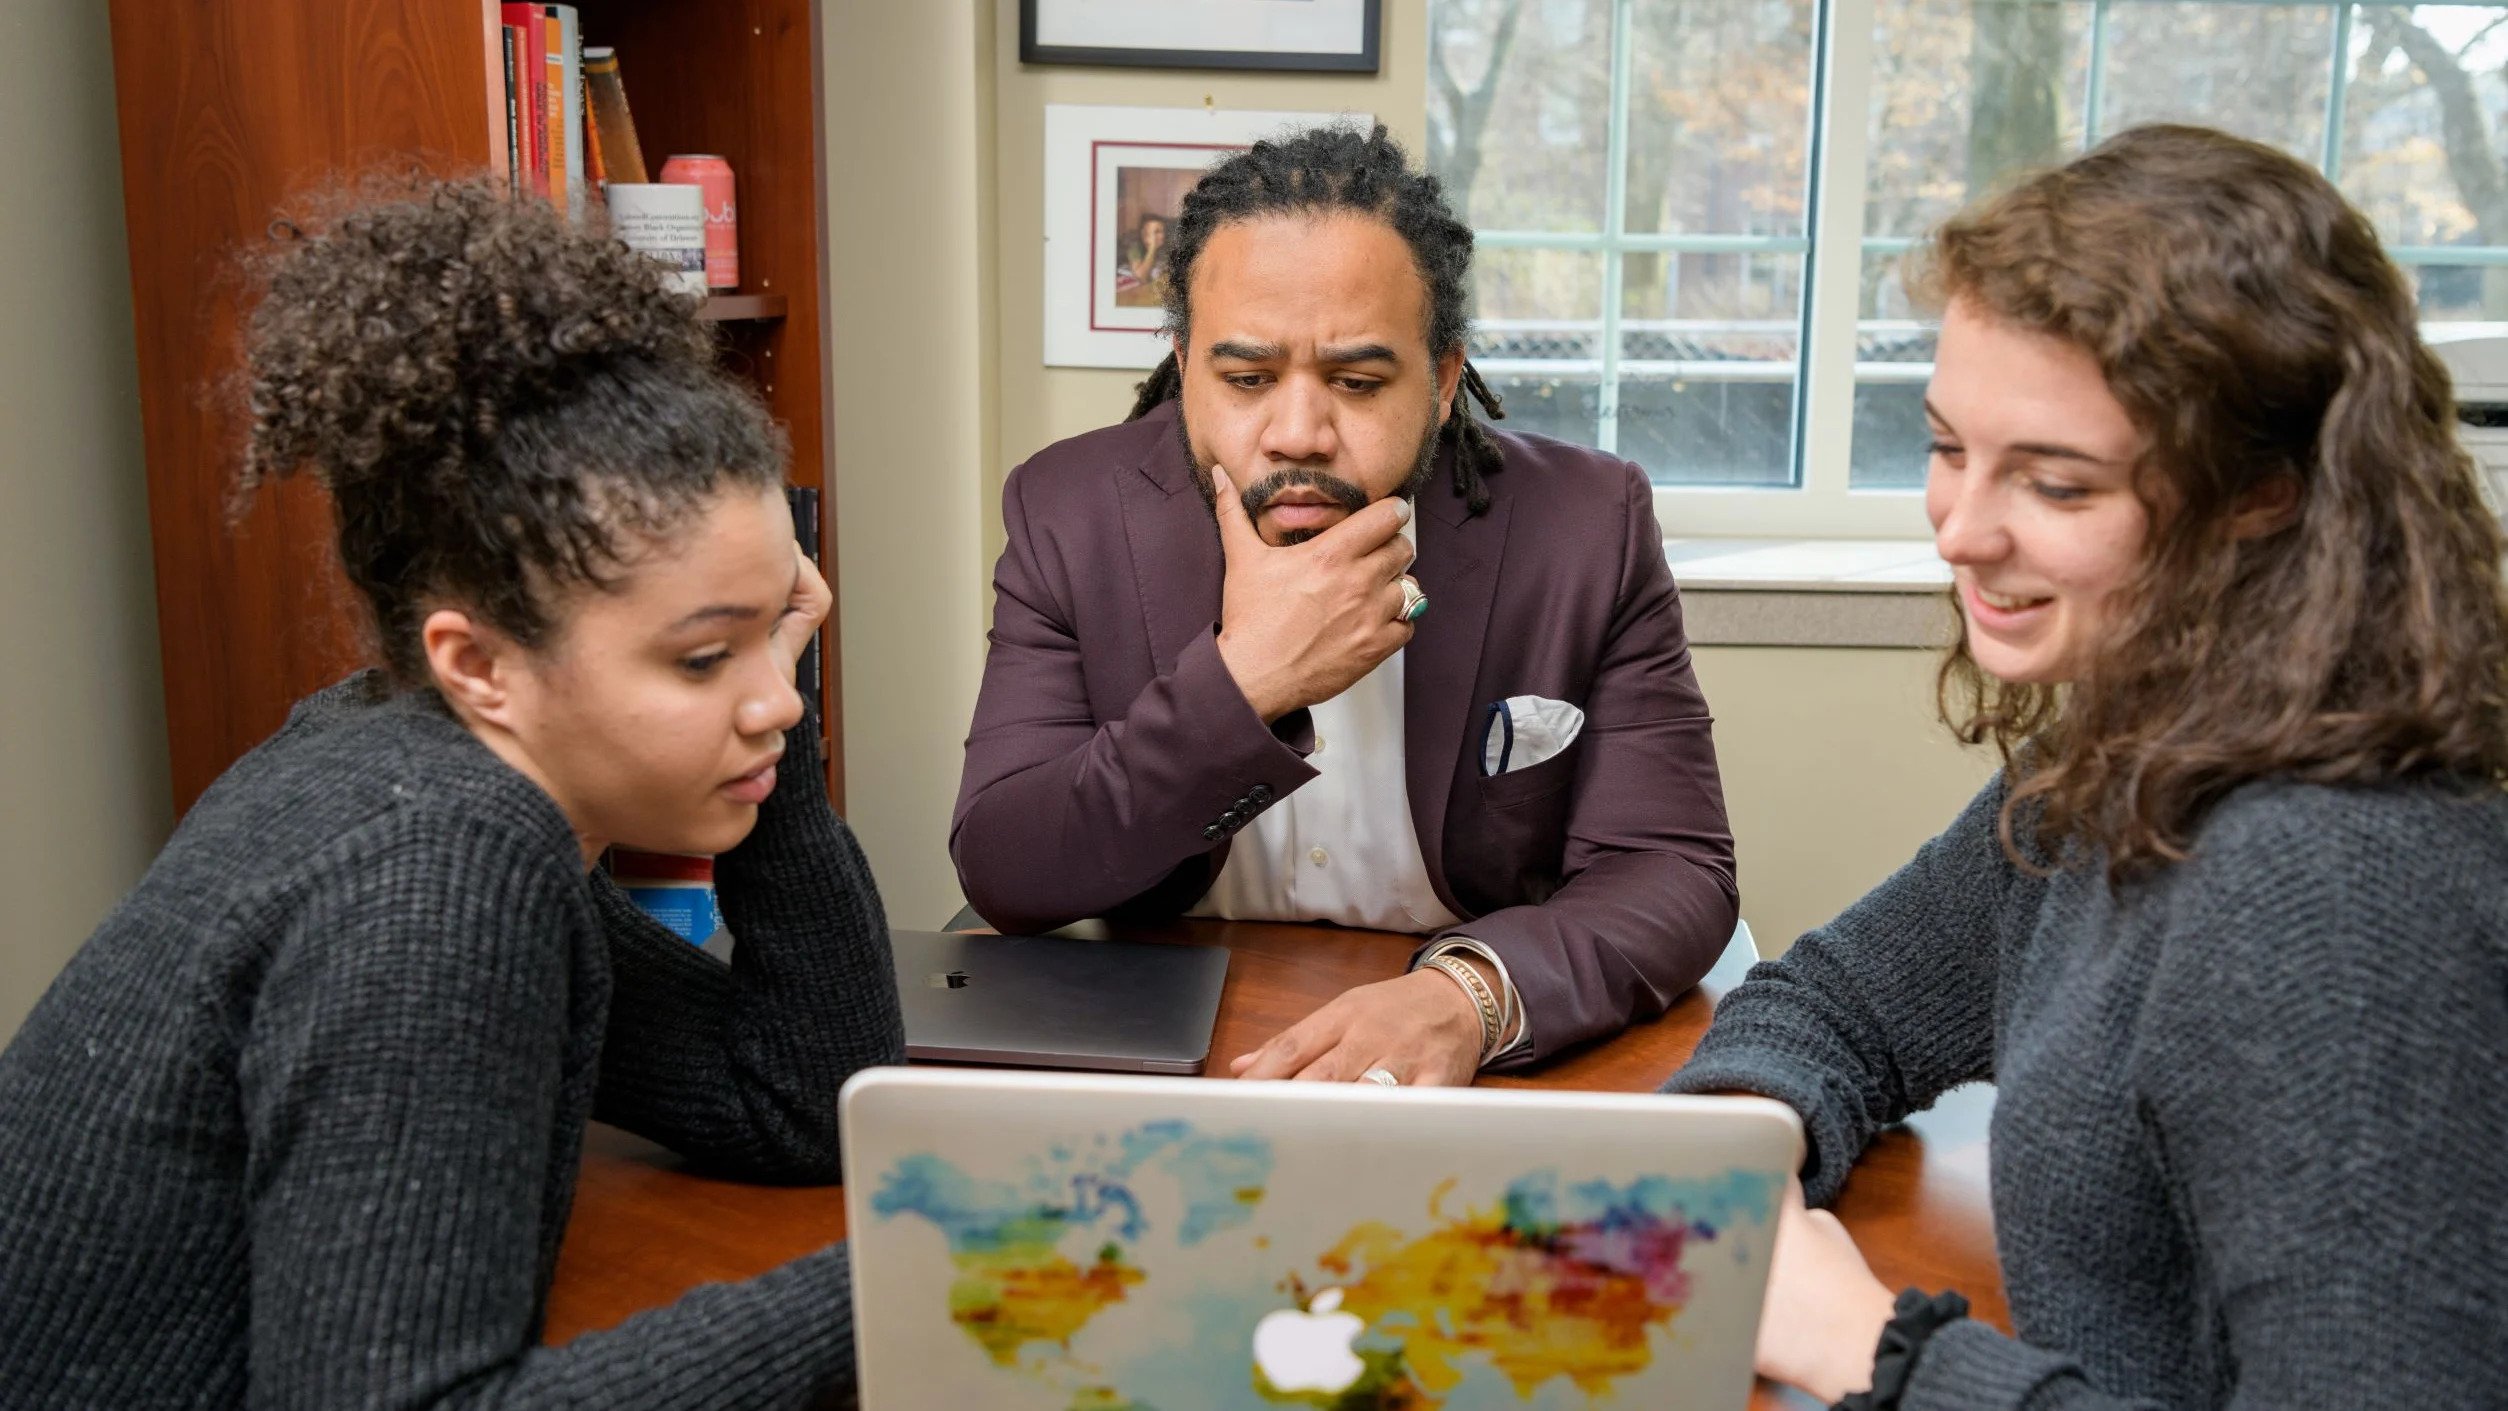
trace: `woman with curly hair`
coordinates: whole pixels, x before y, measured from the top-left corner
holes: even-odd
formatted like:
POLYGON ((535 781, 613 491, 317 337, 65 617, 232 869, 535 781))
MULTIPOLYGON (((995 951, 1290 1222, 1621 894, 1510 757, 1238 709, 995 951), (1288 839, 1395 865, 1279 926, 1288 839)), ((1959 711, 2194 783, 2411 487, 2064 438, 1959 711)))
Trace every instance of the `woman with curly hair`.
POLYGON ((330 491, 342 564, 370 610, 380 666, 315 695, 202 796, 135 890, 84 945, 0 1057, 0 1405, 66 1407, 587 1405, 668 1407, 796 1405, 851 1386, 850 1289, 841 1247, 550 1348, 537 1345, 587 1120, 615 1122, 729 1174, 775 1182, 837 1180, 836 1090, 858 1068, 901 1059, 901 1028, 882 910, 860 850, 826 803, 814 716, 794 688, 795 657, 830 608, 829 590, 796 545, 781 489, 786 448, 761 405, 717 368, 707 334, 642 257, 480 184, 453 184, 310 223, 270 259, 245 341, 250 423, 243 487, 302 473, 330 491), (611 844, 717 856, 718 890, 737 944, 726 966, 643 916, 594 865, 611 844))
POLYGON ((1899 873, 1734 990, 1672 1091, 1764 1093, 1800 1112, 1810 1144, 1797 1195, 1825 1205, 1875 1132, 1972 1080, 1997 1083, 1989 1180, 2014 1337, 1967 1318, 1957 1296, 1885 1289, 1835 1220, 1792 1201, 1780 1226, 1758 1357, 1762 1373, 1861 1409, 2497 1406, 2508 1359, 2508 672, 2501 538, 2453 432, 2448 378, 2417 335, 2413 295, 2360 216, 2320 174, 2276 150, 2201 129, 2133 130, 1952 220, 1931 242, 1925 272, 1944 313, 1927 405, 1933 439, 1925 499, 1965 629, 1943 672, 1944 712, 1966 740, 2000 745, 2005 769, 1899 873))

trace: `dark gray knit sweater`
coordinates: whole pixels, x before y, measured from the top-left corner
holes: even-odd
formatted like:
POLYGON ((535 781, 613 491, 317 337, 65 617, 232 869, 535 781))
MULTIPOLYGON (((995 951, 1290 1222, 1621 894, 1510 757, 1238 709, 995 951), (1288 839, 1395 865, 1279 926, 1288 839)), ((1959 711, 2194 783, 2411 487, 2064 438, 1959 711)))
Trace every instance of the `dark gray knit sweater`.
POLYGON ((1789 1102, 1808 1127, 1807 1195, 1825 1204, 1875 1131, 1968 1081, 1995 1080, 1991 1179, 1997 1243, 2018 1340, 1971 1320, 1949 1324, 1924 1347, 1904 1408, 2411 1408, 2508 1406, 2508 799, 2410 786, 2345 790, 2269 781, 2241 788, 2211 812, 2187 861, 2112 892, 2096 859, 2037 881, 2008 863, 1995 837, 2004 788, 1994 784, 1897 875, 1730 994, 1672 1091, 1753 1090, 1789 1102))
POLYGON ((708 1287, 614 1329, 543 1349, 538 1334, 588 1117, 613 1122, 733 1173, 768 1180, 837 1180, 836 1089, 861 1066, 900 1060, 902 1037, 883 915, 861 853, 826 804, 813 725, 797 730, 754 834, 717 866, 723 908, 739 945, 729 968, 650 921, 602 877, 588 878, 565 816, 422 693, 385 701, 369 676, 316 695, 201 798, 145 877, 72 960, 0 1058, 0 1404, 12 1408, 555 1406, 794 1406, 851 1386, 848 1268, 836 1247, 746 1283, 708 1287))

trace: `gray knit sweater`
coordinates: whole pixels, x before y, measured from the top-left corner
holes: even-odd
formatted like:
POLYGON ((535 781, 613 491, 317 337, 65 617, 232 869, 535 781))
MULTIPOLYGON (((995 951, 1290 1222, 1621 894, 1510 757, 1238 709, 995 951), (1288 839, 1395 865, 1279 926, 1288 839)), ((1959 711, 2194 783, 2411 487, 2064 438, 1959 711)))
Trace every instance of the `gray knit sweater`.
POLYGON ((541 1348, 540 1325, 588 1119, 597 1115, 734 1174, 766 1180, 837 1181, 836 1089, 857 1068, 901 1059, 901 1028, 883 916, 861 853, 826 804, 812 725, 791 732, 785 764, 753 836, 718 862, 721 903, 739 944, 728 968, 655 924, 584 864, 567 821, 546 794, 503 764, 425 693, 385 700, 371 677, 356 677, 300 705, 288 724, 206 792, 143 879, 65 969, 0 1058, 0 1406, 49 1408, 482 1406, 757 1407, 801 1404, 851 1387, 848 1267, 835 1247, 743 1284, 707 1287, 612 1330, 541 1348))
POLYGON ((1729 994, 1672 1091, 1752 1090, 1789 1102, 1806 1120, 1808 1198, 1825 1204, 1874 1133, 1963 1082, 1996 1081, 1990 1170, 1997 1243, 2017 1340, 1971 1320, 1949 1324, 1924 1347, 1904 1408, 2404 1408, 2508 1406, 2508 798, 2414 786, 2346 790, 2268 781, 2237 790, 2209 815, 2187 861, 2112 891, 2096 858, 2037 881, 2006 861, 1995 835, 2004 787, 1992 785, 1897 875, 1729 994))

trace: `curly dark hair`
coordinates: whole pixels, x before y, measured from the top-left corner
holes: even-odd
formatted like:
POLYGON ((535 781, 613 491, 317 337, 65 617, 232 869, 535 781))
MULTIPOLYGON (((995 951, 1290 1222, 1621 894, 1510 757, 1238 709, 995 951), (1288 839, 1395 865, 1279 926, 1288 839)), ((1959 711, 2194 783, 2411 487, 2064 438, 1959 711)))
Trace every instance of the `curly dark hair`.
MULTIPOLYGON (((1436 176, 1413 170, 1401 145, 1380 122, 1367 134, 1347 125, 1324 125, 1263 142, 1215 164, 1186 195, 1168 235, 1167 333, 1189 345, 1191 283, 1194 266, 1211 236, 1227 224, 1277 215, 1351 212, 1380 218, 1403 238, 1428 291, 1428 352, 1436 360, 1463 348, 1468 331, 1469 274, 1474 234, 1448 207, 1436 176)), ((1468 408, 1475 399, 1493 419, 1504 419, 1503 404, 1467 360, 1462 375, 1464 394, 1437 434, 1453 450, 1454 487, 1475 516, 1490 504, 1483 477, 1502 468, 1502 450, 1468 408)), ((1129 421, 1181 394, 1179 359, 1172 352, 1138 388, 1129 421)))
POLYGON ((2134 477, 2152 527, 2141 564, 2116 605, 2115 628, 2078 680, 2063 688, 1996 682, 1979 668, 1963 635, 1940 672, 1942 715, 1968 742, 1995 741, 2013 782, 2002 831, 2016 862, 2015 817, 2042 847, 2078 840, 2104 847, 2114 879, 2184 857, 2207 810, 2238 784, 2270 774, 2335 785, 2444 774, 2477 787, 2508 781, 2508 604, 2500 574, 2504 542, 2455 431, 2449 377, 2419 336, 2413 293, 2364 218, 2318 171, 2276 149, 2203 128, 2154 125, 2129 131, 1952 219, 1921 254, 1915 286, 1937 304, 1959 299, 2005 324, 2059 338, 2089 353, 2148 444, 2134 477), (2294 517, 2271 533, 2241 538, 2232 521, 2255 491, 2285 477, 2298 490, 2294 517))
POLYGON ((661 266, 594 229, 574 226, 544 201, 515 199, 484 179, 406 187, 374 185, 316 198, 273 228, 274 245, 247 262, 260 294, 245 329, 244 391, 250 417, 237 503, 270 479, 308 474, 331 494, 342 566, 370 608, 379 654, 389 674, 404 687, 426 680, 419 625, 433 606, 456 603, 534 650, 553 640, 566 591, 612 586, 639 544, 666 533, 722 488, 779 484, 788 448, 758 398, 718 368, 714 344, 691 299, 668 289, 661 266))

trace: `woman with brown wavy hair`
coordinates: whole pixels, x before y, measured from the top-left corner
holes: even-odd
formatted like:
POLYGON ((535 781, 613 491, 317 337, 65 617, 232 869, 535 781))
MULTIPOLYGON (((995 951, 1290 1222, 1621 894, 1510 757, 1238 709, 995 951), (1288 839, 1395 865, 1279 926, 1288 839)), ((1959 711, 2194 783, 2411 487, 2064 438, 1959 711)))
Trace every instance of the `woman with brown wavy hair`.
POLYGON ((1879 1285, 1836 1220, 1792 1202, 1781 1226, 1758 1354, 1762 1373, 1860 1408, 2498 1405, 2508 1388, 2508 793, 2508 634, 2500 535, 2453 433, 2448 379, 2417 335, 2412 294, 2363 219, 2321 175, 2278 151, 2204 129, 2131 131, 1952 220, 1931 242, 1922 271, 1943 311, 1929 413, 1928 512, 1953 573, 1963 632, 1943 671, 1944 716, 1964 738, 2000 746, 2004 771, 1901 871, 1734 992, 1671 1091, 1765 1093, 1797 1108, 1808 1130, 1801 1194, 1825 1204, 1873 1133, 1963 1082, 1998 1083, 1991 1157, 1996 1236, 2017 1337, 1966 1318, 1962 1300, 1879 1285))

